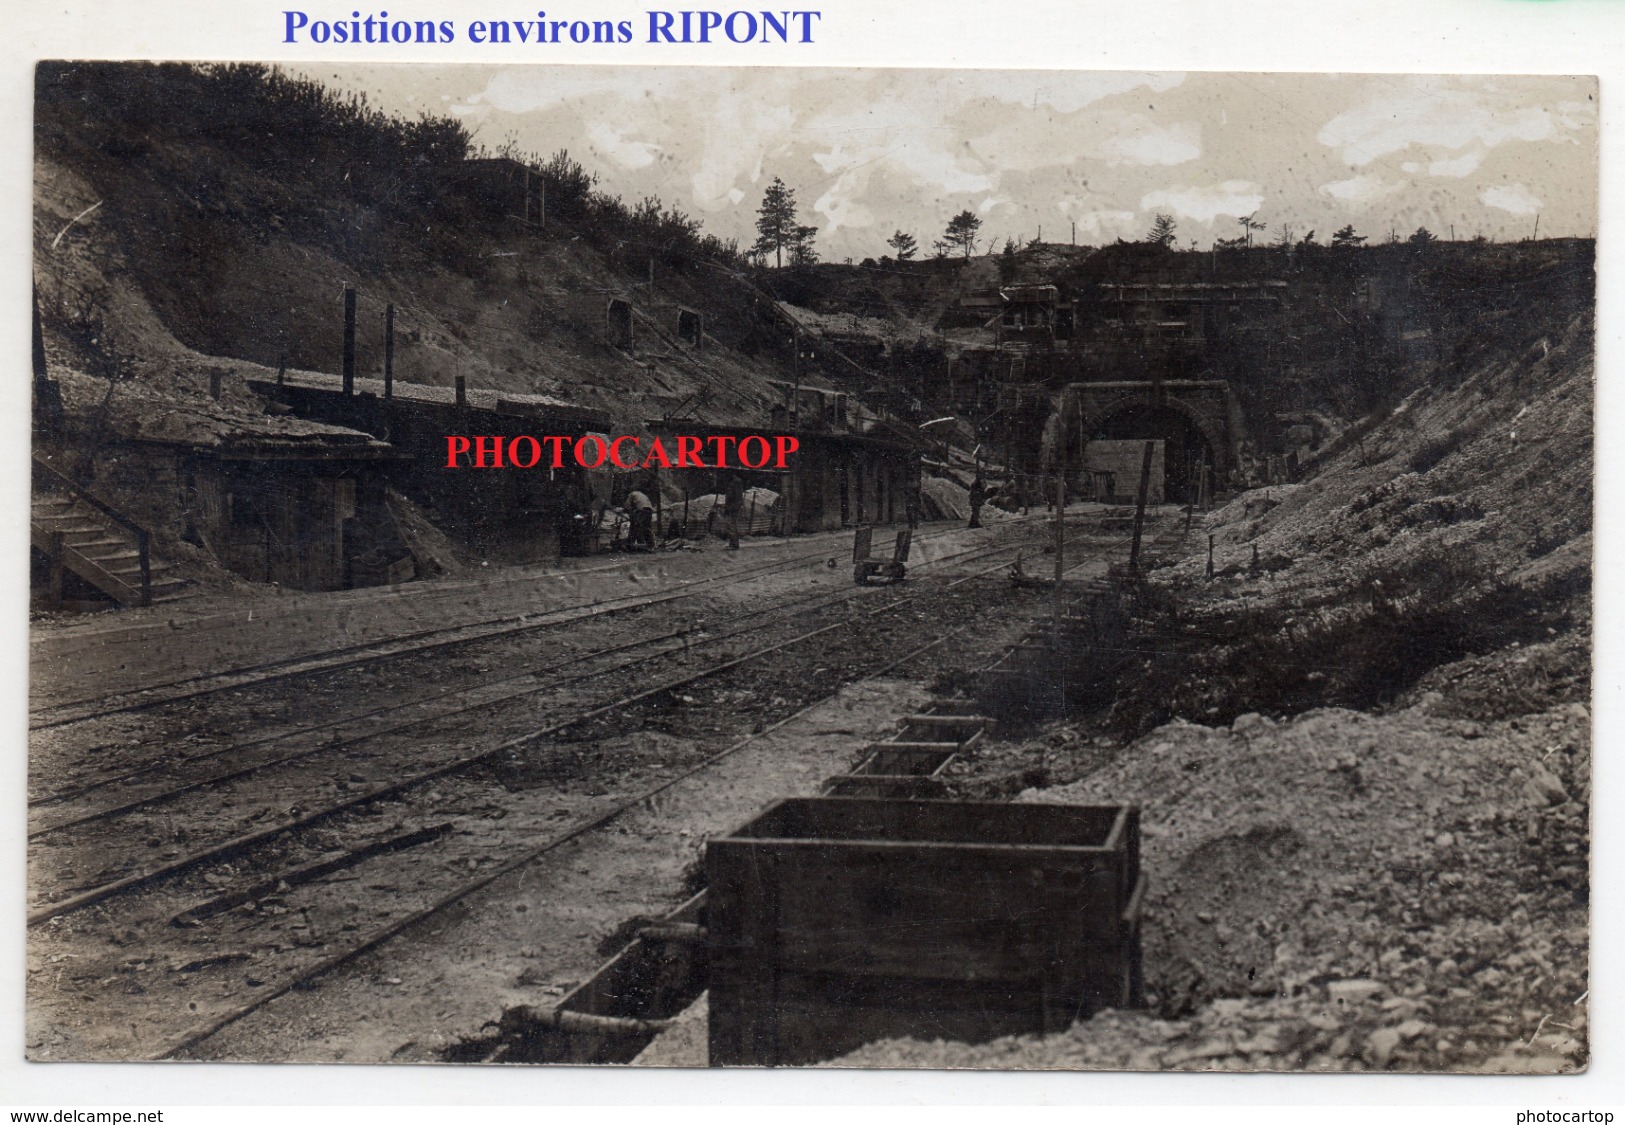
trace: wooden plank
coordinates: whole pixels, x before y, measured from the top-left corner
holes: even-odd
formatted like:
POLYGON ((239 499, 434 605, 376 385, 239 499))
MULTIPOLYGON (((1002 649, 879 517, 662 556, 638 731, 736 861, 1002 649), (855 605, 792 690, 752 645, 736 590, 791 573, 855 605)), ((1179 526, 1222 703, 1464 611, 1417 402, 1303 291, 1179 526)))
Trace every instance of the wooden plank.
POLYGON ((706 865, 708 888, 707 913, 710 999, 708 1041, 710 1066, 771 1065, 776 1056, 778 876, 774 851, 739 842, 713 840, 707 845, 706 865))
POLYGON ((905 740, 900 739, 893 741, 869 742, 864 748, 865 755, 887 750, 924 751, 936 751, 957 752, 963 745, 957 741, 905 740))
POLYGON ((986 722, 982 717, 974 715, 922 714, 911 714, 900 721, 905 725, 929 727, 964 728, 978 729, 986 722))
POLYGON ((919 728, 909 727, 900 732, 892 742, 905 745, 933 745, 950 746, 960 750, 966 749, 980 741, 986 734, 985 728, 955 732, 936 727, 919 728))
POLYGON ((992 849, 1015 846, 1036 846, 1062 848, 1103 848, 1122 816, 1122 807, 958 801, 909 802, 865 801, 857 799, 798 798, 783 800, 724 839, 769 839, 800 840, 830 844, 844 841, 893 842, 914 849, 929 850, 931 846, 945 844, 979 845, 992 849))
POLYGON ((883 775, 849 775, 834 776, 824 782, 823 793, 832 796, 863 797, 889 799, 934 799, 946 795, 946 788, 941 781, 931 777, 883 775))
POLYGON ((779 958, 782 967, 801 970, 959 979, 1078 979, 1082 953, 1088 946, 1116 947, 1123 904, 1116 867, 1105 861, 1094 872, 1034 856, 1016 864, 987 861, 975 863, 937 854, 901 865, 891 852, 844 849, 837 867, 815 849, 784 849, 778 855, 779 958))
POLYGON ((956 745, 936 746, 889 746, 881 743, 853 770, 853 774, 920 776, 932 775, 941 771, 958 752, 956 745))

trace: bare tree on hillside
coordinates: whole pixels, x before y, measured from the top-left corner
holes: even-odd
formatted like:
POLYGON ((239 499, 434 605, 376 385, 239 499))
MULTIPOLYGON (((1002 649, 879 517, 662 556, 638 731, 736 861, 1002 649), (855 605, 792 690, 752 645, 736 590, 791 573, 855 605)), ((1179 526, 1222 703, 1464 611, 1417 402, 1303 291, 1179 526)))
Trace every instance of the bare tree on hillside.
POLYGON ((1256 217, 1256 212, 1236 219, 1243 229, 1242 239, 1245 247, 1250 248, 1253 244, 1253 233, 1262 231, 1267 228, 1267 224, 1255 221, 1256 217))

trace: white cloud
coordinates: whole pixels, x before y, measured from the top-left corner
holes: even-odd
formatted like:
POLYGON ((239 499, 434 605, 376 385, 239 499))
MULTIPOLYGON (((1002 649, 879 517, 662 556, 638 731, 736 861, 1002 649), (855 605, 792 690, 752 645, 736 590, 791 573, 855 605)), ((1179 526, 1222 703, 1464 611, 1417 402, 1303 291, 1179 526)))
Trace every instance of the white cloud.
POLYGON ((1365 103, 1335 116, 1319 132, 1317 138, 1323 145, 1340 149, 1343 160, 1358 167, 1413 145, 1435 146, 1455 151, 1476 143, 1488 149, 1509 141, 1574 141, 1570 134, 1594 124, 1594 112, 1580 102, 1560 102, 1555 113, 1532 102, 1526 90, 1514 83, 1476 85, 1468 89, 1449 78, 1416 77, 1400 82, 1389 80, 1365 103))
POLYGON ((1486 205, 1520 216, 1536 214, 1542 209, 1542 201, 1534 195, 1520 182, 1509 185, 1500 185, 1486 188, 1480 194, 1479 199, 1486 205))
POLYGON ((645 99, 662 100, 683 96, 695 82, 678 68, 644 68, 637 70, 615 67, 550 66, 546 67, 509 67, 496 71, 483 90, 470 96, 456 110, 467 113, 483 107, 519 114, 546 110, 587 98, 607 96, 630 103, 645 99))
POLYGON ((1324 185, 1319 190, 1341 201, 1359 206, 1364 206, 1400 191, 1407 186, 1408 181, 1402 180, 1391 183, 1374 174, 1366 174, 1324 185))
POLYGON ((1457 159, 1433 161, 1429 166, 1429 175, 1436 177, 1464 177, 1477 170, 1484 158, 1485 151, 1470 151, 1457 159))
POLYGON ((1159 126, 1139 114, 1127 121, 1128 131, 1109 137, 1096 148, 1095 154, 1112 164, 1127 163, 1131 164, 1173 166, 1196 159, 1202 154, 1198 127, 1187 123, 1159 126))
POLYGON ((1332 206, 1355 217, 1364 209, 1425 213, 1431 225, 1542 213, 1541 232, 1585 230, 1593 224, 1597 114, 1591 78, 1304 76, 1270 80, 1296 115, 1265 122, 1225 76, 1026 71, 801 70, 786 68, 533 67, 451 66, 408 81, 403 68, 370 67, 364 83, 401 95, 390 106, 447 103, 485 145, 514 136, 522 149, 544 154, 564 148, 600 177, 600 187, 632 200, 651 194, 702 218, 710 231, 747 241, 765 183, 778 175, 798 194, 804 222, 819 224, 825 257, 877 253, 876 232, 938 230, 949 214, 980 206, 989 224, 1030 236, 1037 223, 1076 222, 1079 242, 1141 237, 1157 209, 1179 218, 1185 236, 1235 232, 1234 218, 1269 206, 1271 223, 1332 206), (1522 184, 1512 189, 1483 171, 1497 160, 1519 167, 1522 184), (1274 134, 1267 149, 1257 135, 1266 125, 1274 134))
POLYGON ((1018 72, 966 71, 955 75, 941 92, 961 104, 981 98, 992 98, 1008 104, 1033 108, 1044 106, 1061 113, 1073 113, 1106 98, 1144 88, 1160 94, 1184 83, 1185 75, 1177 73, 1090 72, 1036 72, 1029 74, 1018 72))
POLYGON ((641 169, 653 163, 661 150, 661 146, 645 142, 629 141, 617 130, 605 123, 591 123, 586 130, 587 137, 596 150, 627 169, 641 169))
POLYGON ((1170 210, 1179 216, 1206 223, 1221 215, 1239 217, 1255 213, 1264 202, 1260 186, 1245 180, 1229 180, 1209 187, 1194 186, 1154 191, 1141 198, 1141 211, 1170 210))
POLYGON ((812 210, 826 218, 822 233, 830 234, 843 227, 866 227, 872 225, 876 216, 862 201, 868 196, 871 166, 863 165, 847 171, 838 176, 813 203, 812 210))

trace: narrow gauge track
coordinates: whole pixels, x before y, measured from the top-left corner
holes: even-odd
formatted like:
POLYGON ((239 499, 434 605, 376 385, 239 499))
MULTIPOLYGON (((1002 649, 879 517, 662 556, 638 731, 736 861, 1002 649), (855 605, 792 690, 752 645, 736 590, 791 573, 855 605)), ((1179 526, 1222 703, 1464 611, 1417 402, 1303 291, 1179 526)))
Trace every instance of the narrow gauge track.
MULTIPOLYGON (((309 798, 310 778, 296 778, 293 790, 276 798, 290 819, 257 831, 235 835, 154 867, 81 890, 37 909, 29 918, 32 925, 69 913, 289 835, 339 815, 416 788, 632 705, 766 656, 787 647, 889 611, 925 596, 917 592, 863 613, 673 678, 655 687, 594 706, 537 730, 528 729, 488 750, 464 753, 454 744, 450 759, 420 770, 407 778, 354 796, 342 795, 347 785, 326 775, 321 780, 331 786, 336 780, 340 798, 311 811, 306 813, 297 802, 309 798)), ((66 821, 35 833, 36 838, 66 828, 106 820, 240 778, 262 767, 249 767, 103 812, 66 821)), ((76 841, 80 852, 102 857, 123 850, 128 858, 103 871, 123 870, 139 865, 142 852, 130 857, 130 844, 119 850, 108 837, 132 841, 152 831, 153 818, 149 817, 133 827, 121 823, 108 833, 96 832, 87 840, 76 841)), ((234 811, 222 819, 219 808, 191 813, 168 813, 165 822, 194 826, 208 822, 209 817, 231 821, 230 827, 240 827, 242 816, 234 811)), ((351 742, 314 748, 263 764, 272 767, 340 748, 352 748, 351 742)), ((1002 554, 1026 545, 966 551, 956 556, 1002 554)), ((261 799, 273 794, 274 785, 263 781, 256 787, 261 799)), ((949 584, 936 595, 991 571, 982 571, 949 584)), ((517 716, 521 725, 529 729, 535 716, 517 716)), ((834 605, 851 599, 856 590, 825 604, 834 605)), ((599 676, 619 669, 607 669, 582 675, 581 679, 599 676)), ((259 819, 271 813, 274 804, 262 804, 259 819)), ((522 694, 559 687, 556 683, 522 694)), ((740 630, 717 640, 739 635, 740 630)))
MULTIPOLYGON (((447 892, 354 943, 323 958, 245 1002, 239 1002, 175 1038, 154 1057, 161 1059, 197 1057, 193 1052, 217 1034, 297 989, 315 987, 316 981, 351 966, 367 954, 408 931, 419 930, 451 912, 463 900, 500 879, 521 870, 566 845, 582 843, 583 838, 611 831, 616 821, 632 810, 651 806, 666 789, 711 770, 761 736, 783 727, 824 702, 845 684, 810 701, 772 725, 746 736, 676 777, 664 781, 652 789, 619 800, 596 816, 551 837, 529 850, 447 892)), ((856 683, 881 677, 916 660, 972 627, 967 624, 948 629, 898 658, 849 682, 856 683)), ((956 582, 955 586, 981 576, 971 575, 956 582)), ((1087 562, 1067 568, 1069 574, 1087 562)))
MULTIPOLYGON (((636 652, 664 644, 665 648, 643 654, 641 660, 689 649, 698 637, 711 644, 745 632, 739 628, 724 634, 709 634, 707 625, 699 624, 586 652, 570 653, 547 665, 493 678, 485 676, 479 688, 456 687, 416 697, 406 703, 375 706, 366 710, 179 757, 168 756, 77 782, 28 799, 30 809, 54 806, 114 787, 126 788, 150 775, 164 773, 225 757, 249 754, 328 731, 332 741, 318 750, 277 757, 197 783, 224 780, 313 753, 353 746, 369 737, 380 736, 533 695, 556 686, 608 674, 618 669, 599 669, 476 702, 378 730, 345 734, 339 728, 419 709, 448 696, 490 695, 487 689, 520 680, 532 680, 560 669, 586 664, 616 654, 636 652)), ((735 623, 805 605, 808 612, 855 597, 860 592, 849 589, 832 597, 821 591, 791 597, 773 605, 731 616, 735 623)), ((33 839, 147 804, 164 795, 140 794, 116 806, 49 823, 28 835, 33 839)), ((916 570, 1026 549, 1029 543, 979 545, 917 565, 916 570)), ((77 753, 80 758, 107 749, 101 745, 77 753)), ((516 630, 479 639, 502 640, 513 636, 516 630)), ((522 664, 529 654, 520 653, 510 662, 522 664)), ((244 691, 260 687, 263 682, 241 686, 244 691)), ((177 732, 165 730, 164 737, 173 739, 177 732)))
POLYGON ((759 730, 751 732, 691 768, 648 789, 621 798, 592 817, 546 838, 543 842, 470 879, 443 890, 422 905, 335 952, 297 971, 245 1002, 234 1003, 197 1026, 183 1031, 150 1057, 156 1060, 180 1059, 223 1030, 294 990, 312 986, 317 979, 334 973, 409 930, 419 928, 444 915, 469 896, 561 848, 594 833, 605 832, 624 814, 657 801, 665 790, 712 770, 759 738, 789 724, 824 703, 846 685, 879 678, 910 663, 970 628, 962 625, 946 631, 893 660, 812 699, 792 713, 759 730))
MULTIPOLYGON (((224 864, 211 873, 199 867, 140 896, 97 904, 77 916, 55 916, 41 933, 40 974, 29 986, 48 1008, 52 981, 69 989, 96 988, 98 1019, 93 1028, 120 1057, 134 1057, 129 1048, 160 1057, 186 1056, 216 1033, 292 990, 307 987, 407 931, 437 933, 428 927, 460 917, 456 904, 492 882, 593 833, 612 833, 621 814, 633 809, 659 810, 661 792, 716 765, 739 749, 853 683, 885 674, 924 655, 968 627, 949 628, 896 659, 886 660, 925 631, 919 613, 884 616, 891 604, 728 662, 743 670, 754 666, 757 682, 783 682, 799 689, 795 699, 773 701, 775 711, 798 705, 796 712, 767 726, 702 732, 708 746, 737 738, 711 758, 698 757, 675 776, 629 771, 594 748, 586 765, 625 784, 599 801, 564 800, 552 777, 531 788, 503 791, 486 770, 469 770, 436 782, 445 795, 406 809, 406 793, 356 808, 357 821, 337 817, 303 834, 304 853, 290 846, 292 833, 262 850, 233 856, 243 870, 224 864), (889 633, 889 644, 859 628, 845 646, 875 660, 822 678, 804 653, 799 676, 756 664, 760 656, 789 654, 801 641, 863 623, 889 633), (134 943, 142 956, 120 958, 116 947, 134 943), (374 837, 355 847, 357 822, 374 837), (134 1040, 113 1039, 128 1027, 134 1040), (315 853, 319 862, 297 862, 315 853)), ((670 728, 667 718, 694 720, 700 709, 670 708, 670 682, 574 717, 601 741, 615 727, 670 728)), ((957 606, 941 606, 942 586, 921 593, 946 625, 964 618, 957 606)), ((545 748, 544 759, 572 757, 561 738, 545 748)), ((689 684, 725 670, 716 666, 680 678, 689 684)), ((999 568, 995 567, 948 583, 957 588, 999 568)), ((531 743, 548 738, 548 731, 530 733, 531 743)), ((1034 593, 1035 610, 1046 596, 1034 593)))
MULTIPOLYGON (((670 772, 631 771, 592 750, 584 762, 591 771, 613 773, 614 790, 597 800, 565 800, 550 778, 535 786, 506 789, 494 771, 445 771, 430 793, 407 778, 386 801, 379 792, 295 840, 292 833, 212 869, 49 920, 33 950, 44 977, 29 986, 46 1010, 51 1004, 51 974, 68 974, 69 990, 95 988, 99 1018, 78 1037, 82 1048, 172 1057, 277 996, 304 985, 435 916, 456 917, 455 904, 496 879, 594 831, 615 831, 614 820, 631 808, 659 809, 661 792, 716 765, 733 752, 856 682, 888 673, 965 630, 964 615, 937 597, 929 604, 942 610, 928 625, 918 614, 869 612, 726 662, 635 693, 526 737, 525 749, 572 724, 592 724, 591 736, 602 741, 621 729, 680 728, 705 716, 699 709, 669 706, 669 689, 737 669, 749 683, 785 683, 789 699, 774 699, 772 726, 735 713, 730 731, 702 725, 695 754, 670 772), (802 641, 843 630, 844 667, 807 674, 828 650, 795 654, 802 641), (232 895, 264 895, 233 903, 232 895), (354 847, 363 830, 373 839, 354 847), (133 944, 140 957, 121 957, 133 944)), ((561 742, 539 748, 538 763, 572 756, 561 742)))
MULTIPOLYGON (((360 666, 529 632, 558 628, 587 618, 615 614, 690 598, 715 583, 732 583, 791 569, 828 557, 827 550, 821 550, 689 580, 661 593, 570 605, 534 614, 511 615, 402 634, 385 640, 339 647, 201 676, 188 677, 131 691, 56 704, 31 714, 30 731, 41 731, 164 706, 232 690, 360 666)), ((942 538, 960 529, 956 526, 916 538, 919 543, 942 538)))

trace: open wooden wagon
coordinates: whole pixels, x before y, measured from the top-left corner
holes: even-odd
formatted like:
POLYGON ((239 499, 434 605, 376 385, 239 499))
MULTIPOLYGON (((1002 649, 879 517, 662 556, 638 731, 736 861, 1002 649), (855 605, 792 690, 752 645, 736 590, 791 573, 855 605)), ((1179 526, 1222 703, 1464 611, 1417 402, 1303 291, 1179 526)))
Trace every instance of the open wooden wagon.
POLYGON ((871 557, 873 527, 862 527, 857 530, 854 545, 854 582, 859 585, 869 585, 872 579, 883 579, 893 583, 903 581, 906 577, 906 565, 911 549, 912 529, 901 530, 897 534, 891 560, 871 557))

